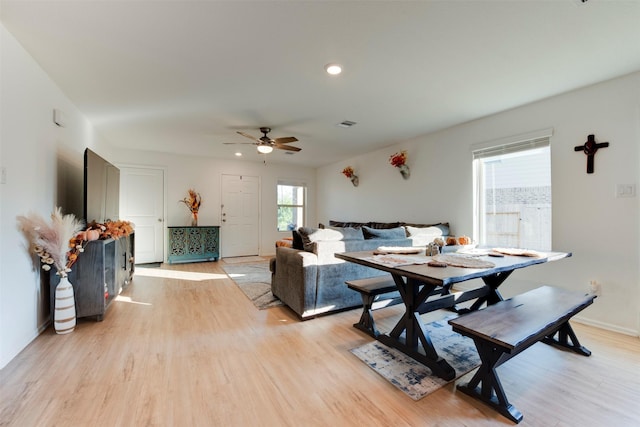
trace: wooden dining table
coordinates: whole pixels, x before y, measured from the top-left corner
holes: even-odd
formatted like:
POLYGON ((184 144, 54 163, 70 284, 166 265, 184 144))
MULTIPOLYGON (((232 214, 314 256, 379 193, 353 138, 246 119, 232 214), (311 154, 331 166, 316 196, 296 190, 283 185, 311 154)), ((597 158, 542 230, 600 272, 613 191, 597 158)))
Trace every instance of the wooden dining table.
POLYGON ((400 351, 431 369, 434 374, 446 380, 454 380, 456 373, 448 362, 438 355, 423 321, 420 315, 440 309, 449 309, 462 314, 480 309, 485 305, 491 305, 503 300, 498 289, 515 270, 562 259, 572 256, 567 252, 549 252, 532 256, 518 256, 512 255, 494 256, 474 254, 464 256, 491 263, 492 267, 472 268, 449 265, 439 267, 427 265, 433 259, 422 254, 414 255, 375 255, 372 251, 336 253, 334 257, 390 273, 397 287, 406 310, 390 333, 382 333, 376 338, 384 344, 400 351), (481 279, 482 284, 478 287, 453 293, 452 286, 472 279, 481 279), (458 307, 462 302, 473 301, 470 306, 463 308, 458 307))

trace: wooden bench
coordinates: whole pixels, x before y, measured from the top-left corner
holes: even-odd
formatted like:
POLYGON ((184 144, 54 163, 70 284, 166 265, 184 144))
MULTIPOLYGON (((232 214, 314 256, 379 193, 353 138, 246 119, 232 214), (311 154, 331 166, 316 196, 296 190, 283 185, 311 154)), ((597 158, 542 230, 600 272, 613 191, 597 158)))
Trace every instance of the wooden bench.
POLYGON ((504 416, 518 424, 524 416, 508 401, 496 371, 497 367, 539 341, 569 349, 588 357, 592 352, 581 346, 569 323, 570 318, 594 302, 595 295, 578 293, 548 286, 544 286, 507 300, 501 301, 484 309, 470 313, 448 321, 454 331, 473 339, 481 359, 482 363, 469 383, 465 385, 458 385, 458 389, 464 393, 479 399, 493 407, 504 416))
POLYGON ((393 278, 389 275, 381 276, 362 279, 346 281, 347 287, 360 293, 363 303, 363 310, 359 322, 355 323, 353 326, 365 332, 375 338, 379 337, 379 332, 376 327, 372 311, 379 308, 387 307, 402 303, 398 290, 393 278))

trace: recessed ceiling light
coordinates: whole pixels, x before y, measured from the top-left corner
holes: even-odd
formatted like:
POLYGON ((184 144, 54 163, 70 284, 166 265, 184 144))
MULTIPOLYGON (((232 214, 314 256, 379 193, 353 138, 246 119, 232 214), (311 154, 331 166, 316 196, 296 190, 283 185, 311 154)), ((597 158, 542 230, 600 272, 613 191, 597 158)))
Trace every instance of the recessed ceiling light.
POLYGON ((241 152, 237 152, 236 151, 235 156, 240 157, 242 156, 242 153, 241 152))
POLYGON ((325 67, 326 72, 331 75, 337 75, 341 73, 342 71, 342 66, 338 64, 332 63, 331 64, 327 64, 325 67))

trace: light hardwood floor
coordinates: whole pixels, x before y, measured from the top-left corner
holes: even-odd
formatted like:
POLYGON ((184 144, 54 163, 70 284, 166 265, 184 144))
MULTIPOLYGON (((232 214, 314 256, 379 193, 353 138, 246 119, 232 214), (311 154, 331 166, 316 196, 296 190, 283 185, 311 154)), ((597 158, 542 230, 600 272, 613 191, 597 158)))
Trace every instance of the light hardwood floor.
MULTIPOLYGON (((224 274, 218 262, 171 266, 160 269, 139 269, 132 283, 109 309, 103 322, 81 321, 71 335, 58 336, 50 329, 41 335, 1 371, 0 426, 479 426, 514 425, 487 406, 461 393, 450 384, 416 403, 353 356, 348 350, 372 339, 351 326, 359 318, 359 309, 301 322, 285 307, 259 311, 224 274)), ((538 343, 498 369, 509 400, 525 414, 521 426, 637 426, 640 419, 640 339, 573 323, 582 344, 594 352, 589 358, 566 352, 538 343)), ((375 312, 384 331, 401 312, 398 306, 375 312)))

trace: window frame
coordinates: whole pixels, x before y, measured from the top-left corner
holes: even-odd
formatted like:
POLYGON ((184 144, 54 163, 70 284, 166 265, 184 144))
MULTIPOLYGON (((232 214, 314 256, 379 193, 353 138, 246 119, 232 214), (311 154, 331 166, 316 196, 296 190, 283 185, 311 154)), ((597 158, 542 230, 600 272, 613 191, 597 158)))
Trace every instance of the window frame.
MULTIPOLYGON (((483 159, 494 157, 502 155, 527 151, 544 147, 548 147, 549 151, 549 162, 551 163, 551 137, 553 134, 553 129, 545 129, 538 131, 532 132, 525 134, 477 144, 471 145, 472 159, 473 193, 473 233, 474 239, 479 245, 484 245, 488 244, 486 240, 486 218, 484 222, 483 220, 486 216, 486 209, 483 191, 485 187, 482 181, 484 177, 483 159)), ((552 214, 549 220, 549 246, 552 244, 553 233, 552 214)), ((551 165, 549 163, 549 172, 551 176, 551 165)), ((553 248, 541 248, 546 251, 553 248)), ((530 248, 533 249, 542 249, 540 248, 530 248)), ((550 186, 552 182, 550 178, 550 186)))
POLYGON ((276 232, 287 232, 291 230, 283 230, 279 229, 279 213, 281 208, 302 208, 302 224, 296 224, 296 228, 305 226, 307 219, 307 197, 308 192, 306 183, 298 181, 286 180, 278 180, 276 187, 276 232), (281 204, 279 198, 280 186, 297 187, 302 188, 303 195, 302 196, 302 204, 281 204))

